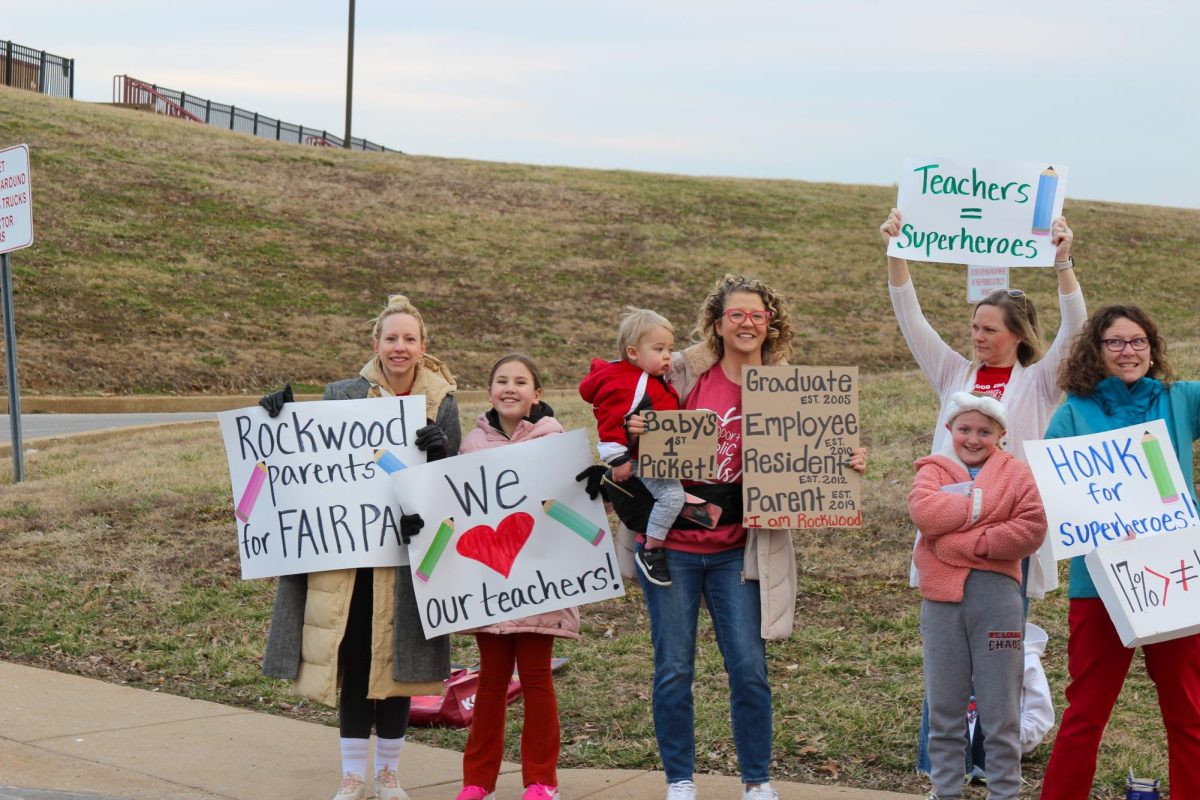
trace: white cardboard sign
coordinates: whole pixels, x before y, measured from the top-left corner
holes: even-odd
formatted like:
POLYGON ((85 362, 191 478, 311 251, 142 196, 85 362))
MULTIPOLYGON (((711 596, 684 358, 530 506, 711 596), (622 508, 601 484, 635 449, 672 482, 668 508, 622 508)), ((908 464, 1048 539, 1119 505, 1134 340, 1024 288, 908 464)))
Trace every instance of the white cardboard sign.
POLYGON ((28 145, 22 144, 0 151, 0 254, 31 246, 33 240, 32 209, 28 145))
POLYGON ((622 596, 624 591, 602 501, 590 499, 574 476, 593 462, 586 432, 577 430, 526 442, 464 454, 407 470, 394 478, 397 497, 408 513, 419 513, 425 522, 424 530, 409 545, 415 590, 424 633, 429 637, 622 596))
POLYGON ((1164 421, 1160 420, 1085 436, 1025 442, 1025 454, 1033 472, 1046 509, 1049 539, 1056 559, 1079 556, 1110 543, 1124 540, 1130 531, 1139 537, 1197 527, 1200 522, 1184 480, 1164 421))
POLYGON ((1133 647, 1176 638, 1200 632, 1200 531, 1188 530, 1172 536, 1141 537, 1094 550, 1084 557, 1085 564, 1124 645, 1133 647))
POLYGON ((968 278, 967 301, 972 304, 977 303, 996 291, 1006 290, 1010 287, 1009 267, 991 267, 975 265, 968 265, 968 278))
POLYGON ((229 465, 243 579, 359 567, 395 566, 409 563, 399 530, 400 510, 389 475, 425 461, 425 455, 413 444, 416 431, 426 424, 423 396, 324 402, 289 402, 275 420, 258 406, 219 413, 218 417, 229 465))
POLYGON ((1062 212, 1068 168, 1060 163, 940 158, 911 158, 903 161, 896 204, 903 217, 900 234, 889 242, 888 255, 913 260, 993 266, 1052 266, 1056 248, 1051 243, 1050 222, 1062 212))

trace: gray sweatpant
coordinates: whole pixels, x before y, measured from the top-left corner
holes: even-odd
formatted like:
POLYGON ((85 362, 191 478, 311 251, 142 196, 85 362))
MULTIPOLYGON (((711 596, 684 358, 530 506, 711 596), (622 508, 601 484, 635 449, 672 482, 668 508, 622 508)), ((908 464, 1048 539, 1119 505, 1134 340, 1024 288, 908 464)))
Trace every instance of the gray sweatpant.
POLYGON ((931 777, 935 794, 943 800, 961 797, 963 791, 965 734, 964 713, 974 687, 979 717, 985 724, 985 766, 990 800, 1015 800, 1020 788, 1020 702, 1023 674, 1023 607, 1019 584, 1010 577, 989 571, 972 570, 967 577, 962 603, 923 600, 920 625, 923 641, 925 689, 929 704, 931 777))
POLYGON ((674 525, 685 504, 685 492, 679 480, 642 477, 640 479, 655 500, 648 519, 646 535, 652 539, 665 540, 670 530, 674 525))

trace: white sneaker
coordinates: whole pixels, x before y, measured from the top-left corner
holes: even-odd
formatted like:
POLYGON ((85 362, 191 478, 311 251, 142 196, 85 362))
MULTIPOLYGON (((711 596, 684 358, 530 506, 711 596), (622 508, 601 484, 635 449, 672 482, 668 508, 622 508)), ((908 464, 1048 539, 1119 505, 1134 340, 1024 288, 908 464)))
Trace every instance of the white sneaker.
POLYGON ((409 800, 408 794, 399 786, 397 773, 385 767, 376 772, 375 783, 375 800, 409 800))
POLYGON ((779 800, 779 794, 772 788, 768 782, 759 785, 753 788, 745 788, 743 795, 743 800, 779 800))
POLYGON ((368 800, 371 796, 362 777, 353 773, 345 773, 338 791, 332 800, 368 800))
POLYGON ((696 787, 693 781, 689 780, 684 780, 668 784, 667 800, 696 800, 696 787))

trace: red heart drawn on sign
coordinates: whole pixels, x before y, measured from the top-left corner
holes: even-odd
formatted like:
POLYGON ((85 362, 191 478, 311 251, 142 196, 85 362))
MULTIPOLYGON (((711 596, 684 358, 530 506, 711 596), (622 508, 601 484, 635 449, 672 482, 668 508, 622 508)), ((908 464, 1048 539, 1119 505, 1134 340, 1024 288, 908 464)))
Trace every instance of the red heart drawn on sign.
POLYGON ((495 529, 488 525, 479 525, 466 530, 457 541, 456 548, 459 554, 482 563, 507 578, 515 560, 531 534, 534 523, 533 517, 528 513, 516 512, 504 518, 495 529))

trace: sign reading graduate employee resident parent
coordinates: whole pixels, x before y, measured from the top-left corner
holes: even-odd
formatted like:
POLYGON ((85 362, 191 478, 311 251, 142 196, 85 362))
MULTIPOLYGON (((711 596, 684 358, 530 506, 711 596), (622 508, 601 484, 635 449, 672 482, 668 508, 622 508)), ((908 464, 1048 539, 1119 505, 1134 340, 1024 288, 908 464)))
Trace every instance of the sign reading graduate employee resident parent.
POLYGON ((1190 529, 1171 536, 1138 537, 1131 541, 1124 541, 1089 552, 1084 559, 1090 575, 1125 647, 1134 647, 1186 636, 1200 631, 1200 530, 1190 529))
POLYGON ((564 608, 583 605, 625 594, 602 502, 590 499, 574 476, 593 462, 586 433, 578 430, 516 444, 473 452, 411 468, 393 478, 398 500, 407 511, 419 513, 426 524, 422 532, 409 545, 415 591, 423 629, 429 637, 564 608))
POLYGON ((394 566, 409 563, 399 530, 400 513, 390 476, 427 459, 414 443, 415 432, 426 424, 423 396, 325 402, 289 402, 274 420, 259 406, 219 413, 218 417, 229 465, 243 579, 358 567, 394 566))
POLYGON ((1036 480, 1046 510, 1049 538, 1056 559, 1085 555, 1096 548, 1126 539, 1130 533, 1137 537, 1173 532, 1200 526, 1200 521, 1183 477, 1164 420, 1159 420, 1096 434, 1058 439, 1025 441, 1025 453, 1036 480))
POLYGON ((718 422, 716 414, 710 411, 685 410, 663 411, 643 411, 646 429, 638 440, 637 475, 644 477, 666 479, 699 481, 712 479, 717 473, 718 422))
POLYGON ((900 235, 891 239, 887 255, 915 261, 928 261, 988 266, 1052 266, 1056 248, 1051 242, 1051 221, 1062 212, 1068 169, 1062 163, 934 158, 910 158, 902 164, 897 203, 902 216, 900 235))
POLYGON ((860 475, 846 465, 860 438, 857 367, 750 366, 743 369, 742 405, 743 525, 756 528, 862 527, 860 475))

